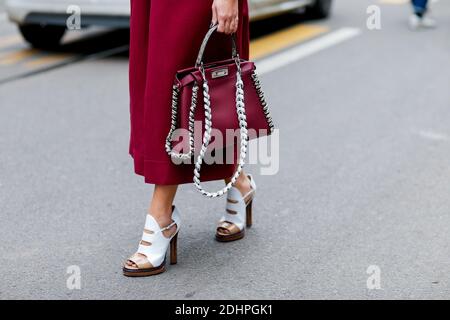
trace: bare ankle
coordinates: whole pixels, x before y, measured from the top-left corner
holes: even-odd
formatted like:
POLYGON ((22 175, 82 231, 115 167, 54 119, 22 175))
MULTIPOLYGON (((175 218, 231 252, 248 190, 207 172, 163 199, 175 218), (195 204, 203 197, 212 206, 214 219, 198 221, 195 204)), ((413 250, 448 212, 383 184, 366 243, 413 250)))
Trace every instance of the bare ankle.
MULTIPOLYGON (((149 214, 154 217, 157 222, 161 224, 170 224, 170 223, 172 219, 171 217, 172 213, 172 208, 170 207, 164 207, 152 205, 150 206, 148 214, 149 214)), ((165 225, 161 226, 164 227, 164 226, 165 225)))
POLYGON ((241 177, 237 180, 234 186, 241 192, 244 197, 248 192, 250 192, 252 188, 251 186, 251 183, 248 177, 246 176, 242 177, 241 179, 241 177))

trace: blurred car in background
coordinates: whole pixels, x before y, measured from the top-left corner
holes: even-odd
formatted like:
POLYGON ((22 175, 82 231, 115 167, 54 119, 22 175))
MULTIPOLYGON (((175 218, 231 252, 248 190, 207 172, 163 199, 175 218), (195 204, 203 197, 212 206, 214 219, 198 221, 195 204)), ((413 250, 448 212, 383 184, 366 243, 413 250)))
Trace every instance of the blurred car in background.
MULTIPOLYGON (((58 45, 66 30, 66 22, 69 15, 67 11, 69 7, 75 4, 73 0, 6 0, 6 9, 10 19, 17 24, 22 35, 32 46, 40 48, 46 48, 58 45)), ((76 4, 81 10, 81 23, 83 27, 94 25, 116 27, 128 27, 130 10, 129 5, 129 0, 77 0, 76 4)), ((310 14, 317 18, 324 18, 329 15, 331 8, 332 0, 249 0, 251 20, 259 20, 272 16, 303 8, 310 14)))

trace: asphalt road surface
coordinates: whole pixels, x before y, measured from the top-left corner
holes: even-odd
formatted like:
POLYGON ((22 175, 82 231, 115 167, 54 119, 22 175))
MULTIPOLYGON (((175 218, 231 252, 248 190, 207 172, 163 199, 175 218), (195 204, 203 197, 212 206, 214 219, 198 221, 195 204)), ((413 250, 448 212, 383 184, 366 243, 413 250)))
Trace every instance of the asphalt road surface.
POLYGON ((252 165, 248 169, 257 176, 258 193, 254 203, 254 224, 242 241, 226 244, 214 241, 215 226, 224 206, 224 199, 204 200, 190 184, 181 188, 176 201, 181 210, 184 224, 179 237, 179 263, 160 276, 142 279, 124 278, 120 264, 137 249, 152 188, 133 174, 132 162, 127 152, 129 129, 127 73, 126 31, 69 34, 67 42, 58 52, 31 51, 20 39, 14 26, 0 14, 0 298, 27 299, 324 299, 450 298, 450 292, 450 107, 450 3, 443 1, 433 2, 434 16, 441 22, 437 30, 410 32, 406 23, 411 9, 400 1, 337 0, 331 19, 316 21, 294 14, 252 25, 252 51, 263 74, 261 78, 280 134, 279 172, 274 175, 260 175, 260 166, 252 165), (366 28, 367 7, 372 4, 381 7, 381 31, 366 28), (81 271, 81 289, 68 288, 70 265, 81 271))

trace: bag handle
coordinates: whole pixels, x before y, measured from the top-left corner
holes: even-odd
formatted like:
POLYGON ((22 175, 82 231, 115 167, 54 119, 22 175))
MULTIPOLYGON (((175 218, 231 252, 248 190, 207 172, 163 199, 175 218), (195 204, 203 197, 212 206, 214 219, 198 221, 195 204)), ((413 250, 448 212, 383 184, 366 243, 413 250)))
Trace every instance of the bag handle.
MULTIPOLYGON (((206 47, 212 35, 218 28, 218 24, 217 23, 215 24, 211 24, 210 28, 206 34, 200 47, 196 62, 195 67, 198 68, 200 67, 203 61, 203 58, 206 47)), ((232 45, 232 58, 235 59, 239 59, 239 58, 236 41, 236 37, 234 33, 232 35, 231 33, 232 45)))

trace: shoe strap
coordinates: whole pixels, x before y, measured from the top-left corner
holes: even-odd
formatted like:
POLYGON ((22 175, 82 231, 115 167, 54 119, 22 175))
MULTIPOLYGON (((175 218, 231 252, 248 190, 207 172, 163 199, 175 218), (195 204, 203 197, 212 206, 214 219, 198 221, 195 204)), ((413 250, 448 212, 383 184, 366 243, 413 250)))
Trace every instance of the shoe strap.
POLYGON ((175 225, 177 224, 174 220, 172 223, 165 227, 160 229, 161 232, 163 232, 170 229, 175 225))
POLYGON ((247 175, 247 176, 250 182, 251 188, 252 189, 243 196, 244 202, 251 194, 253 198, 255 191, 256 193, 256 184, 254 180, 252 175, 250 174, 247 175))

